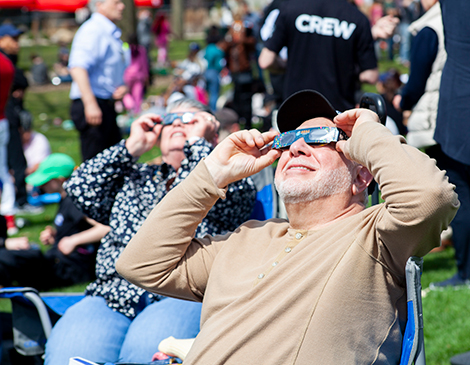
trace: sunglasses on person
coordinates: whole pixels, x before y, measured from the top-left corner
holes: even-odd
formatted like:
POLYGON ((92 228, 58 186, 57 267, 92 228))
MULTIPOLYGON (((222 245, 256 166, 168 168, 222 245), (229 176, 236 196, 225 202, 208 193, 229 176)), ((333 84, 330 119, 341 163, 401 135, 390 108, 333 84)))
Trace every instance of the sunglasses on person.
POLYGON ((335 127, 315 127, 311 128, 288 131, 276 136, 271 147, 273 149, 283 149, 288 147, 301 138, 308 144, 319 145, 324 145, 342 140, 346 140, 349 138, 344 131, 335 127))

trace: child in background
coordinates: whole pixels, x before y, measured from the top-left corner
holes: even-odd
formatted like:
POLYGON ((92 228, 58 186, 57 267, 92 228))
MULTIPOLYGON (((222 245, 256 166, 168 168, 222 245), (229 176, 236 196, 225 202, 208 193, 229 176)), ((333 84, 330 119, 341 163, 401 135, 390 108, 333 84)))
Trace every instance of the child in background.
POLYGON ((41 85, 48 84, 50 81, 48 74, 48 71, 47 66, 42 57, 36 54, 32 54, 31 57, 31 71, 32 79, 35 85, 41 85))
POLYGON ((96 250, 100 240, 107 234, 110 228, 84 216, 75 206, 62 187, 62 185, 71 175, 75 166, 74 160, 67 155, 59 153, 54 153, 41 163, 37 171, 27 177, 27 183, 39 187, 47 193, 59 192, 62 197, 59 208, 54 220, 55 227, 48 226, 40 233, 40 239, 43 244, 53 246, 44 253, 35 245, 30 243, 26 237, 4 239, 0 249, 0 286, 10 286, 14 283, 21 286, 30 286, 42 291, 90 281, 94 278, 94 274, 96 250))
POLYGON ((46 159, 51 153, 51 149, 50 144, 46 136, 33 130, 33 122, 32 118, 21 118, 20 121, 20 129, 19 127, 21 137, 22 145, 27 164, 26 175, 29 175, 36 171, 42 161, 46 159))
MULTIPOLYGON (((63 42, 59 42, 60 47, 58 53, 58 59, 56 63, 54 63, 53 67, 54 73, 58 76, 56 76, 60 82, 72 82, 72 78, 69 71, 68 67, 68 63, 70 52, 67 46, 63 42)), ((55 84, 59 84, 56 80, 55 83, 53 78, 53 83, 55 84)))

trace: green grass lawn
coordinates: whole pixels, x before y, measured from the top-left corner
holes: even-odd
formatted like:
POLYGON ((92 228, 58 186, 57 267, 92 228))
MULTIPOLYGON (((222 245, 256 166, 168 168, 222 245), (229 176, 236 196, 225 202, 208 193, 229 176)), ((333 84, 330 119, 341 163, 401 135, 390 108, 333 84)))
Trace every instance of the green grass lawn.
MULTIPOLYGON (((447 289, 440 291, 426 291, 423 300, 424 325, 425 343, 428 364, 449 364, 449 360, 452 356, 465 351, 470 351, 470 289, 464 289, 457 290, 451 289, 447 289)), ((430 282, 444 280, 448 278, 456 272, 453 248, 440 253, 432 253, 426 256, 424 262, 424 271, 422 277, 422 282, 423 288, 427 288, 430 282)))
MULTIPOLYGON (((456 290, 448 289, 442 291, 426 292, 423 299, 424 315, 424 327, 427 361, 429 365, 449 364, 449 359, 455 354, 470 350, 470 290, 456 290)), ((80 161, 78 134, 75 130, 65 130, 59 123, 55 124, 54 120, 58 118, 65 120, 69 118, 69 108, 68 89, 61 86, 56 88, 48 87, 47 91, 31 90, 27 92, 25 106, 34 114, 34 124, 36 129, 47 136, 51 144, 53 152, 61 152, 69 154, 79 165, 80 161)), ((422 277, 423 288, 427 288, 430 282, 446 279, 456 272, 453 249, 449 249, 443 252, 431 254, 425 257, 424 270, 422 277)), ((26 236, 33 242, 39 242, 39 233, 47 225, 52 223, 57 207, 53 205, 48 205, 44 213, 34 216, 24 216, 29 220, 29 225, 20 230, 20 235, 26 236)), ((40 53, 50 67, 56 59, 57 46, 21 49, 20 67, 29 68, 29 53, 40 53)), ((190 40, 175 42, 171 42, 169 56, 172 61, 184 58, 187 53, 188 45, 190 40)), ((381 61, 379 70, 384 71, 391 67, 397 67, 402 72, 408 72, 405 68, 390 61, 381 61)), ((154 149, 142 157, 141 161, 146 161, 158 155, 158 149, 154 149)), ((163 88, 157 81, 156 86, 152 86, 149 90, 149 94, 157 94, 162 92, 163 88)), ((57 289, 71 292, 82 291, 86 285, 78 285, 73 287, 57 289)), ((0 311, 9 310, 9 302, 0 299, 0 311)), ((155 50, 151 58, 156 59, 155 50)), ((374 87, 366 89, 374 92, 374 87)))

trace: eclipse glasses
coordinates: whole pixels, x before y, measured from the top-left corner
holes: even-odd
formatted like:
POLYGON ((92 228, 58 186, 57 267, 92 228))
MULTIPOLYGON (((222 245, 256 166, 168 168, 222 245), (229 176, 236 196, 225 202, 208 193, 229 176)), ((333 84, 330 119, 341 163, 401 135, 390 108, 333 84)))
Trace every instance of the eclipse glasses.
POLYGON ((322 145, 348 139, 348 137, 344 131, 335 127, 314 127, 312 128, 301 129, 288 131, 276 136, 271 147, 273 149, 281 149, 286 148, 293 144, 296 141, 302 138, 307 144, 322 145))
POLYGON ((161 123, 163 125, 169 125, 173 124, 176 119, 180 119, 183 124, 187 124, 191 123, 194 119, 196 113, 190 112, 186 112, 182 113, 169 113, 165 115, 164 116, 161 123))

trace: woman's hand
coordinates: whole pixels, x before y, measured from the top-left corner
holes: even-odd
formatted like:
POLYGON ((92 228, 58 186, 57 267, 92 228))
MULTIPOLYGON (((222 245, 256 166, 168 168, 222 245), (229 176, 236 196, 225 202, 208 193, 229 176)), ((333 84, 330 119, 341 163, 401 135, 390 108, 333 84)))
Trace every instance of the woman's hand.
POLYGON ((209 142, 214 146, 217 144, 218 128, 219 130, 220 123, 212 114, 205 112, 200 112, 195 114, 192 127, 187 129, 188 130, 187 135, 188 141, 192 144, 198 139, 197 137, 206 139, 209 142))
POLYGON ((135 157, 139 157, 146 152, 152 149, 156 143, 163 127, 161 123, 162 121, 162 117, 156 114, 144 114, 132 123, 131 128, 130 135, 126 142, 126 147, 130 154, 135 157))

